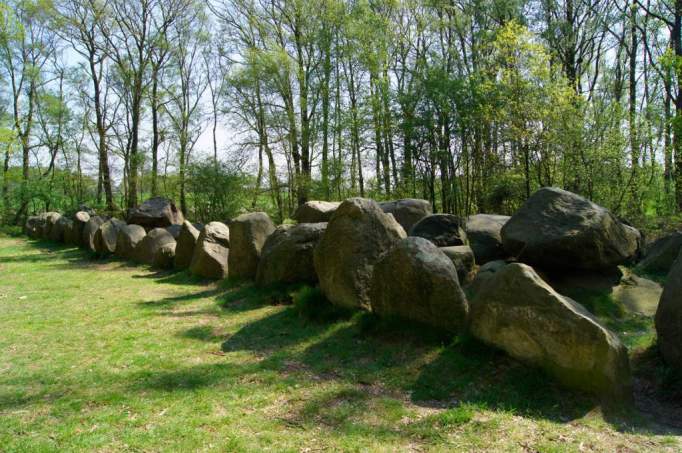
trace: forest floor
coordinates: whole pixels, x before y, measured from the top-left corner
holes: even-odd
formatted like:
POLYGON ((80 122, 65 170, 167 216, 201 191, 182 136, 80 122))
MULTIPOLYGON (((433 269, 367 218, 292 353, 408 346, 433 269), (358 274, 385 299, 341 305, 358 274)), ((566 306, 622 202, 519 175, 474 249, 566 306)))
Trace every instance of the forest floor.
MULTIPOLYGON (((305 304, 289 305, 281 290, 259 290, 244 282, 204 282, 182 273, 157 272, 111 259, 95 260, 82 250, 0 235, 0 451, 366 451, 681 451, 682 427, 669 422, 677 417, 653 415, 646 407, 616 414, 602 410, 594 399, 561 389, 543 374, 523 366, 471 340, 442 341, 419 329, 382 325, 366 314, 314 319, 306 315, 305 304)), ((619 328, 641 331, 625 341, 643 351, 652 340, 651 323, 624 319, 619 328)))

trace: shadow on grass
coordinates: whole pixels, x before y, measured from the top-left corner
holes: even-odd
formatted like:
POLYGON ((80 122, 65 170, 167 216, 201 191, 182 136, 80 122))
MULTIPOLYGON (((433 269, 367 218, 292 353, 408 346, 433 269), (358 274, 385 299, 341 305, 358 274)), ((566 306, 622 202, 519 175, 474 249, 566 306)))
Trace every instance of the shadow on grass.
MULTIPOLYGON (((189 391, 220 385, 228 379, 274 372, 314 381, 327 380, 347 386, 350 390, 308 401, 298 414, 304 421, 334 416, 340 422, 368 409, 371 400, 394 394, 407 395, 412 404, 423 407, 449 409, 464 404, 504 411, 537 419, 565 422, 582 417, 597 406, 595 399, 559 387, 541 371, 526 367, 498 352, 468 338, 447 338, 411 324, 395 324, 379 322, 369 314, 355 314, 330 321, 310 319, 299 306, 282 308, 247 324, 228 338, 208 326, 198 325, 181 332, 179 336, 199 341, 221 343, 222 353, 251 351, 263 359, 254 364, 202 364, 178 370, 155 370, 129 376, 130 388, 137 391, 152 390, 164 392, 189 391), (348 404, 348 409, 325 415, 330 402, 348 404), (365 396, 367 388, 377 388, 376 394, 365 396)), ((159 310, 159 314, 166 314, 167 309, 203 298, 213 298, 220 308, 217 312, 222 315, 287 303, 292 290, 288 287, 259 288, 248 282, 227 280, 206 288, 205 281, 195 280, 185 272, 149 274, 143 277, 162 283, 185 285, 195 283, 201 291, 140 303, 141 307, 159 310)), ((615 428, 639 432, 651 432, 651 428, 634 418, 623 419, 606 413, 606 418, 615 428)), ((597 299, 591 309, 610 314, 614 308, 597 299)), ((54 248, 72 259, 83 259, 83 251, 54 248)), ((661 428, 662 433, 679 435, 679 430, 661 428)), ((7 405, 24 404, 19 401, 4 401, 7 405)), ((631 328, 644 328, 634 320, 631 328)))
POLYGON ((145 391, 150 390, 154 391, 167 392, 192 391, 222 384, 228 379, 236 378, 254 371, 253 367, 245 367, 232 364, 204 364, 177 370, 164 370, 146 371, 128 376, 129 388, 134 391, 145 391))

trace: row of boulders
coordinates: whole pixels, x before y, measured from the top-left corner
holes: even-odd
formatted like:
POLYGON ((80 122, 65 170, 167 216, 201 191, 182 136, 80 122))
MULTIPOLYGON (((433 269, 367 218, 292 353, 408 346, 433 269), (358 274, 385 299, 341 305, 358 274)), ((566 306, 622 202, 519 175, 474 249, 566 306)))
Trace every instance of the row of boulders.
MULTIPOLYGON (((568 385, 620 399, 628 398, 631 382, 626 350, 617 338, 578 303, 556 292, 541 275, 547 270, 604 270, 638 258, 642 240, 639 231, 620 221, 607 210, 573 193, 546 187, 535 193, 513 217, 481 214, 464 219, 448 214, 434 214, 428 201, 412 199, 381 203, 356 197, 340 203, 311 201, 300 206, 294 216, 299 224, 275 226, 265 213, 246 213, 227 223, 211 222, 204 226, 191 224, 167 201, 165 205, 157 200, 128 214, 128 222, 92 217, 81 225, 83 245, 97 252, 108 253, 164 268, 189 269, 193 274, 214 278, 234 277, 254 279, 259 286, 277 283, 317 283, 331 303, 345 308, 370 310, 382 317, 400 317, 457 333, 467 330, 479 339, 502 349, 518 359, 542 367, 568 385)), ((50 237, 55 216, 45 215, 27 220, 26 231, 33 237, 50 237)))

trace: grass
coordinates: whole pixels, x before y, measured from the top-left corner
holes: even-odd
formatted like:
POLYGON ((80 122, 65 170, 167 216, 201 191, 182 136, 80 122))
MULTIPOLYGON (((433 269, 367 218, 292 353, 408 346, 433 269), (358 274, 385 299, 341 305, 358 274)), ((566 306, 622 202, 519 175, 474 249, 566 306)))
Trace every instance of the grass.
POLYGON ((332 451, 680 451, 679 432, 640 413, 604 414, 594 399, 559 388, 542 373, 523 366, 468 338, 446 338, 410 324, 384 324, 365 314, 339 313, 326 305, 318 290, 307 288, 256 288, 244 281, 205 282, 181 273, 158 272, 113 260, 94 260, 80 250, 0 235, 0 451, 332 451))

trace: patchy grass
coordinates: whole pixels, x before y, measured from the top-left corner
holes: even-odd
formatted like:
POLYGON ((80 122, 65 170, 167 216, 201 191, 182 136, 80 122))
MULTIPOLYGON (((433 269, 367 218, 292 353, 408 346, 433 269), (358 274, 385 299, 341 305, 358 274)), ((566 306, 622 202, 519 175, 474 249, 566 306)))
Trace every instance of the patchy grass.
POLYGON ((363 314, 339 314, 327 306, 317 290, 306 288, 256 288, 244 281, 205 282, 181 273, 156 272, 113 260, 94 260, 79 250, 4 236, 0 240, 0 451, 197 451, 358 451, 678 451, 682 446, 677 428, 658 424, 644 413, 604 414, 592 398, 561 389, 543 374, 523 366, 468 338, 445 338, 406 324, 385 324, 363 314))

